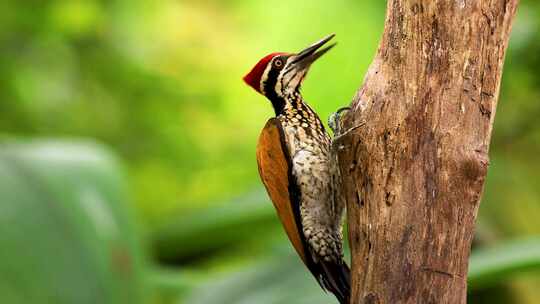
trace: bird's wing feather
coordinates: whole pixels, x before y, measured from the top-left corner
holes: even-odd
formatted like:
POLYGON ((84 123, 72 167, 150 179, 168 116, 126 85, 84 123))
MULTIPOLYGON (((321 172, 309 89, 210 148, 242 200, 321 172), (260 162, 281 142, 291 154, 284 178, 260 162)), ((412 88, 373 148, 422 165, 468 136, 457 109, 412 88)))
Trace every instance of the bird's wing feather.
POLYGON ((296 219, 295 211, 299 209, 298 202, 291 201, 291 195, 290 191, 291 187, 290 160, 286 153, 286 144, 280 122, 276 118, 271 118, 266 124, 260 135, 256 153, 259 171, 263 183, 274 205, 280 220, 293 246, 306 265, 307 263, 305 245, 300 234, 299 224, 296 219))
POLYGON ((323 289, 328 290, 335 294, 340 303, 349 303, 350 285, 350 271, 347 265, 343 262, 338 263, 321 260, 317 261, 313 259, 302 231, 302 226, 300 215, 301 194, 296 179, 292 173, 291 158, 288 154, 287 144, 281 124, 276 118, 272 118, 266 124, 260 135, 257 150, 257 159, 260 176, 274 205, 278 215, 293 246, 307 267, 317 280, 323 289))

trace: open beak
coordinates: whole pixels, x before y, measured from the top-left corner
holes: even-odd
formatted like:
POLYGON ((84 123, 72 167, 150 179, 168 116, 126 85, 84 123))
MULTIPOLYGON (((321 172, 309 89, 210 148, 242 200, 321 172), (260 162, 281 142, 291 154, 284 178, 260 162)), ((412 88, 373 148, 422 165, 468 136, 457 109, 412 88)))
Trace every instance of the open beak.
POLYGON ((311 64, 337 44, 335 43, 331 44, 321 49, 321 47, 333 38, 336 34, 331 34, 303 50, 297 54, 293 56, 291 63, 297 70, 307 70, 311 64))

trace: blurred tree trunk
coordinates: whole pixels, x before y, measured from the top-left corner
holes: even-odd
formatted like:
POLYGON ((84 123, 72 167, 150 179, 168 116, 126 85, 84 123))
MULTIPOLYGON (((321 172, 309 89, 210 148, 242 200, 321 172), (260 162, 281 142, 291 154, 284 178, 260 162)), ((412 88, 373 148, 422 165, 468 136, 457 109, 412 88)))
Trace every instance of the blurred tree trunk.
POLYGON ((348 207, 349 236, 352 253, 352 303, 465 303, 468 260, 476 216, 488 166, 488 150, 497 102, 504 57, 518 0, 389 0, 384 34, 377 55, 368 72, 364 84, 352 102, 352 109, 345 118, 345 128, 366 123, 344 139, 345 148, 339 155, 348 207))

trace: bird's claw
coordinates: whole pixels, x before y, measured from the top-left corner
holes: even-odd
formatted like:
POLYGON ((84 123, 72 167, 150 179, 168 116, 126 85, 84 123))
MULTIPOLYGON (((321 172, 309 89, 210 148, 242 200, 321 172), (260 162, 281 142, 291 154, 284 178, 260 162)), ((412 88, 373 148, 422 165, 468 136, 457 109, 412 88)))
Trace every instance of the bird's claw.
POLYGON ((364 125, 366 122, 362 122, 354 127, 350 128, 343 132, 342 129, 341 120, 342 116, 342 112, 346 111, 350 111, 352 109, 349 107, 343 107, 338 109, 335 113, 331 114, 328 121, 329 126, 332 130, 334 134, 334 137, 332 141, 333 146, 339 150, 343 150, 346 146, 338 144, 340 140, 351 132, 364 125))
POLYGON ((341 122, 342 112, 347 111, 348 111, 352 108, 349 107, 342 107, 335 112, 331 114, 328 120, 328 124, 330 128, 334 134, 334 136, 339 136, 341 133, 341 122))

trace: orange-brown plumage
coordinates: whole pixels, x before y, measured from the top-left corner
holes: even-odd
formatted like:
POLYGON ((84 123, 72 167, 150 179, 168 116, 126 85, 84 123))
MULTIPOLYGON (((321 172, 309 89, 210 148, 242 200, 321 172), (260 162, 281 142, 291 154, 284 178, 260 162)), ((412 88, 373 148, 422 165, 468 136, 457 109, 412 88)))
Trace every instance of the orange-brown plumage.
POLYGON ((281 131, 278 119, 272 118, 266 124, 260 135, 256 153, 257 157, 258 167, 261 178, 274 205, 278 216, 293 246, 301 258, 306 263, 305 249, 301 239, 299 228, 295 220, 295 214, 293 210, 293 203, 298 204, 298 202, 292 202, 289 190, 290 185, 289 174, 290 170, 288 161, 283 146, 284 142, 281 133, 281 131))

